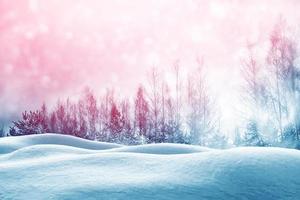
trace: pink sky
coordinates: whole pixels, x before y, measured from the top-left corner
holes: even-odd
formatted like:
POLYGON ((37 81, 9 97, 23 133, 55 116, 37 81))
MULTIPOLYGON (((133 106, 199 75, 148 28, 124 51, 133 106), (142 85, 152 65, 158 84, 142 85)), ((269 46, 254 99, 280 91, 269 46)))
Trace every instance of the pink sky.
POLYGON ((261 50, 265 47, 269 32, 281 14, 297 31, 300 20, 300 1, 294 0, 271 1, 267 0, 241 1, 236 0, 226 1, 183 0, 33 0, 0 0, 0 111, 2 118, 15 114, 24 109, 34 108, 43 101, 52 102, 59 97, 70 96, 78 96, 79 92, 88 84, 96 92, 113 85, 125 94, 132 94, 137 85, 145 80, 146 72, 154 65, 163 70, 168 70, 178 58, 185 71, 194 68, 196 56, 204 56, 206 66, 209 68, 209 82, 212 89, 218 96, 219 102, 225 119, 232 120, 235 110, 231 103, 238 99, 237 94, 239 79, 238 68, 241 54, 247 40, 258 44, 261 50))

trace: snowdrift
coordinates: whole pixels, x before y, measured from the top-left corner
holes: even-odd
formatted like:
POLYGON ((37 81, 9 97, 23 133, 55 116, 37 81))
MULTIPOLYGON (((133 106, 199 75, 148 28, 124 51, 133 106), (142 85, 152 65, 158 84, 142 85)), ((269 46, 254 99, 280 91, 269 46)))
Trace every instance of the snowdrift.
POLYGON ((33 145, 52 144, 70 146, 87 149, 96 150, 101 150, 114 148, 123 146, 121 145, 108 143, 91 141, 71 136, 58 134, 54 134, 49 133, 49 134, 30 135, 26 136, 10 137, 1 138, 0 143, 0 154, 13 152, 14 151, 19 149, 22 148, 33 145))
POLYGON ((240 148, 225 150, 216 150, 187 145, 159 144, 129 147, 104 143, 91 142, 71 137, 51 134, 44 135, 4 138, 0 140, 0 188, 0 199, 131 199, 274 199, 300 199, 300 152, 296 150, 276 148, 240 148))
POLYGON ((204 147, 188 145, 180 144, 171 144, 166 143, 162 144, 150 144, 134 146, 127 146, 119 148, 115 148, 108 151, 113 152, 128 152, 135 153, 154 154, 162 155, 167 154, 185 154, 190 153, 205 152, 211 150, 211 149, 204 147))

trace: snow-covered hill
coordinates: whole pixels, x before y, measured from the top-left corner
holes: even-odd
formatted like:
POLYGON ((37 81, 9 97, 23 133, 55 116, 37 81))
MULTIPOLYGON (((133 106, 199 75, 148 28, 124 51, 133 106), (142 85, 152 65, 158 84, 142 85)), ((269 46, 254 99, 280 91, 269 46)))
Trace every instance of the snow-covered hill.
POLYGON ((54 134, 52 134, 48 133, 50 134, 32 135, 13 137, 9 137, 1 138, 0 143, 0 154, 7 153, 17 150, 24 147, 35 145, 53 144, 58 145, 72 146, 74 147, 94 150, 98 150, 109 149, 117 147, 121 147, 122 145, 107 143, 90 141, 75 137, 66 135, 54 134))
POLYGON ((118 145, 88 141, 72 137, 52 134, 17 137, 0 138, 0 199, 118 199, 290 199, 300 199, 300 151, 287 149, 273 148, 240 148, 225 150, 216 150, 194 146, 173 144, 158 144, 129 147, 118 145))

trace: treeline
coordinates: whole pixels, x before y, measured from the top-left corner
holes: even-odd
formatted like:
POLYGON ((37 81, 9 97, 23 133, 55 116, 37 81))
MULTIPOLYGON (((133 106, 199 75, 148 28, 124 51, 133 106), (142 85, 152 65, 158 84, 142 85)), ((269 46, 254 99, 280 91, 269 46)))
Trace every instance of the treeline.
POLYGON ((298 51, 299 45, 296 39, 289 34, 285 21, 281 20, 275 26, 269 37, 269 45, 264 57, 256 50, 261 50, 260 46, 249 44, 240 66, 241 76, 243 80, 240 116, 242 124, 237 124, 235 133, 233 137, 228 137, 223 133, 215 100, 209 92, 203 60, 197 59, 197 68, 189 74, 184 77, 180 71, 179 62, 174 63, 171 74, 174 80, 171 84, 164 79, 163 74, 154 69, 147 75, 148 83, 139 86, 133 99, 121 98, 115 94, 113 89, 109 89, 98 99, 89 88, 85 90, 82 96, 78 101, 72 102, 70 100, 58 101, 56 106, 49 110, 45 103, 40 109, 23 113, 20 121, 14 121, 9 131, 9 135, 16 135, 39 134, 49 132, 67 134, 92 140, 129 144, 159 143, 163 142, 195 144, 205 146, 224 148, 231 145, 240 146, 282 146, 296 148, 300 148, 300 76, 299 55, 298 51))
POLYGON ((148 75, 148 80, 147 89, 141 84, 137 89, 134 99, 122 98, 115 94, 114 89, 107 89, 104 95, 99 98, 87 87, 78 101, 58 101, 55 107, 51 109, 44 103, 39 110, 22 113, 22 117, 19 121, 14 121, 9 131, 9 135, 15 136, 20 135, 50 133, 56 133, 67 134, 91 140, 128 144, 161 143, 165 142, 172 143, 178 143, 195 144, 218 147, 224 147, 227 143, 227 139, 224 135, 220 135, 216 128, 210 100, 206 90, 204 79, 203 64, 198 62, 199 66, 193 74, 189 76, 186 83, 187 87, 183 87, 183 80, 180 75, 179 63, 174 63, 173 72, 175 82, 172 89, 163 78, 163 74, 159 73, 154 67, 148 75), (183 113, 183 106, 188 111, 183 113))

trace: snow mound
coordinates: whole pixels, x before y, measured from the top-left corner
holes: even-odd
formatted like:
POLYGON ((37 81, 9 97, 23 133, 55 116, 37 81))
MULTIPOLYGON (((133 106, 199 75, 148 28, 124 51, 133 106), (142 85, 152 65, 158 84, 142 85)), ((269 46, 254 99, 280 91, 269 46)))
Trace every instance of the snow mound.
POLYGON ((123 146, 121 145, 108 143, 92 141, 87 140, 71 136, 58 134, 54 134, 48 133, 49 134, 29 135, 25 136, 9 137, 1 138, 0 141, 0 154, 9 153, 22 148, 33 145, 52 144, 70 146, 87 149, 96 150, 101 150, 115 148, 123 146))
POLYGON ((62 156, 63 157, 67 155, 77 155, 84 154, 95 153, 96 150, 92 150, 74 147, 73 146, 57 145, 43 144, 45 145, 33 145, 21 148, 10 153, 5 154, 1 156, 1 153, 0 156, 0 162, 3 160, 12 160, 19 161, 28 159, 30 160, 34 160, 40 158, 46 157, 46 158, 62 156))
MULTIPOLYGON (((0 154, 8 153, 13 152, 20 149, 23 153, 32 151, 36 152, 40 150, 48 153, 48 154, 68 151, 71 148, 67 148, 56 146, 45 146, 39 147, 29 148, 22 150, 22 148, 29 147, 35 145, 58 145, 69 146, 83 149, 88 150, 105 150, 113 152, 129 152, 136 153, 159 154, 181 154, 201 152, 209 151, 211 149, 203 147, 190 145, 178 144, 172 144, 168 143, 164 144, 152 144, 133 146, 125 146, 116 144, 101 142, 91 141, 71 136, 65 135, 47 133, 47 134, 34 135, 0 138, 0 154), (44 147, 44 150, 40 149, 44 147)), ((19 152, 15 152, 15 154, 19 154, 19 152)), ((79 150, 75 151, 78 152, 79 150)))
POLYGON ((160 155, 167 154, 179 154, 196 153, 210 151, 211 149, 204 147, 196 146, 181 144, 175 144, 165 143, 163 144, 150 144, 134 146, 128 146, 112 149, 108 151, 113 152, 128 152, 135 153, 154 154, 162 154, 160 155))
MULTIPOLYGON (((14 140, 25 143, 24 148, 20 148, 12 152, 0 155, 0 199, 6 200, 11 199, 122 199, 211 199, 216 200, 224 199, 228 200, 235 199, 281 199, 296 200, 300 199, 300 151, 296 150, 276 148, 238 148, 226 150, 216 150, 184 145, 159 144, 155 145, 145 145, 130 147, 115 145, 107 146, 102 143, 97 146, 93 141, 94 148, 82 148, 86 141, 79 140, 80 147, 73 145, 61 145, 61 142, 56 141, 52 144, 42 144, 35 142, 29 143, 30 138, 36 141, 31 135, 22 137, 13 137, 8 140, 14 145, 14 140), (111 148, 101 150, 102 146, 111 148)), ((1 148, 5 143, 0 138, 1 148)), ((52 135, 43 135, 47 137, 52 137, 52 135)))

